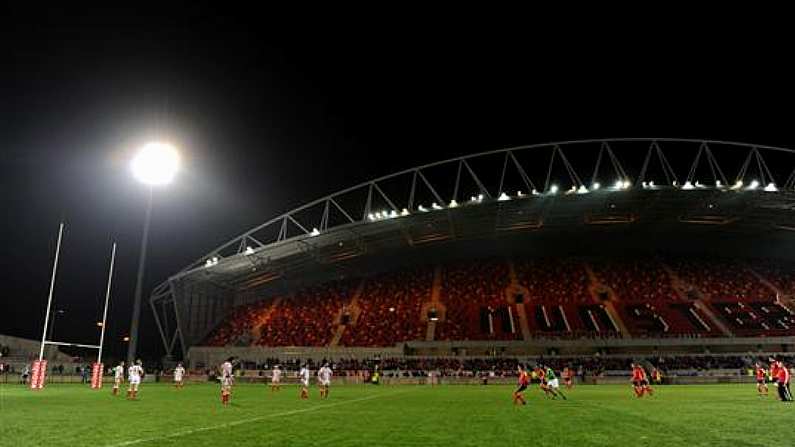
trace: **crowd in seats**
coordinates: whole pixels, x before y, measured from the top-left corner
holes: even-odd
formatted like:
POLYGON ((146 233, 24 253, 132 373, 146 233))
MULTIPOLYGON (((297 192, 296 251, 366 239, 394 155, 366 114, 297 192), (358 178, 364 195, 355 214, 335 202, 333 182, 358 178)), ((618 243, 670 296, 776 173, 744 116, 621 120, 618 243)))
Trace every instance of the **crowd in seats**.
POLYGON ((651 258, 635 261, 603 262, 594 262, 590 264, 601 283, 612 289, 622 302, 660 303, 673 301, 678 299, 668 274, 661 264, 655 260, 651 258))
POLYGON ((712 300, 761 301, 771 300, 776 295, 770 288, 761 282, 759 278, 752 273, 748 266, 741 262, 718 259, 711 260, 680 257, 669 257, 666 261, 674 270, 681 280, 693 287, 712 300))
POLYGON ((421 315, 422 305, 430 299, 433 276, 433 267, 421 267, 393 273, 382 274, 365 280, 365 285, 358 302, 360 313, 355 325, 347 326, 340 341, 342 346, 390 346, 410 340, 424 339, 427 326, 426 318, 421 315))
POLYGON ((260 317, 272 304, 272 300, 264 300, 253 303, 239 306, 233 310, 231 314, 225 318, 224 322, 216 327, 205 340, 204 345, 209 346, 220 347, 230 345, 246 345, 250 344, 250 333, 255 323, 260 317))
MULTIPOLYGON (((663 257, 661 261, 650 258, 636 261, 587 261, 592 267, 598 283, 608 286, 615 294, 613 304, 630 333, 636 337, 686 337, 723 336, 722 325, 715 325, 709 314, 710 309, 736 336, 795 335, 795 318, 789 309, 777 303, 774 290, 739 261, 663 257), (679 297, 663 264, 667 264, 682 282, 686 293, 679 297), (693 300, 703 296, 706 308, 695 307, 693 300)), ((425 339, 428 327, 428 315, 422 315, 423 305, 430 301, 434 267, 426 266, 360 279, 328 283, 299 291, 291 296, 283 297, 276 307, 273 298, 237 307, 205 340, 205 345, 326 346, 332 340, 342 311, 351 301, 355 289, 363 281, 363 290, 358 300, 358 320, 347 325, 340 341, 341 346, 392 346, 407 341, 425 339)), ((585 262, 580 260, 543 259, 514 261, 519 286, 528 289, 523 301, 531 337, 606 338, 615 336, 615 326, 601 303, 595 302, 589 289, 591 285, 585 262)), ((506 301, 506 291, 511 284, 508 260, 492 260, 450 263, 441 267, 441 286, 439 298, 445 309, 445 317, 435 327, 434 340, 517 340, 522 338, 518 307, 506 301)), ((795 282, 795 272, 787 264, 754 261, 753 268, 777 287, 787 291, 795 282)))
POLYGON ((354 281, 336 281, 317 286, 311 287, 286 298, 277 306, 273 310, 266 322, 260 328, 260 337, 255 343, 262 346, 325 346, 330 342, 337 327, 337 317, 345 304, 351 300, 355 285, 354 281))
POLYGON ((576 260, 560 259, 550 258, 552 259, 528 260, 519 260, 515 262, 515 267, 518 281, 520 285, 527 288, 529 292, 529 299, 543 302, 558 303, 588 303, 591 299, 589 291, 590 280, 582 262, 576 260))
POLYGON ((505 294, 510 281, 507 262, 499 260, 487 260, 478 262, 459 263, 443 267, 440 299, 446 309, 446 320, 436 325, 435 340, 511 340, 520 338, 521 331, 514 311, 509 309, 505 294))
POLYGON ((783 295, 795 295, 795 266, 792 262, 764 260, 754 260, 750 267, 755 271, 771 282, 779 291, 783 295))

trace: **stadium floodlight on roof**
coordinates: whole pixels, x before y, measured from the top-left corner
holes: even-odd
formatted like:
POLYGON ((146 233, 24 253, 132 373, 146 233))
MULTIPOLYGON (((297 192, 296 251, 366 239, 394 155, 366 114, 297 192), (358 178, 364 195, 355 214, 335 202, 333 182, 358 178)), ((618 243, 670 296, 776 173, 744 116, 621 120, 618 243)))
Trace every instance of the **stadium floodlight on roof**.
POLYGON ((558 186, 553 184, 553 185, 550 186, 549 193, 554 194, 556 194, 558 191, 558 186))
POLYGON ((600 184, 599 182, 596 182, 592 184, 591 190, 599 190, 601 185, 600 184))
POLYGON ((143 183, 154 186, 167 184, 171 182, 176 174, 179 168, 180 159, 177 150, 171 145, 167 143, 152 142, 145 145, 134 158, 131 165, 134 177, 143 183))
POLYGON ((448 207, 450 208, 454 208, 458 207, 458 204, 456 200, 454 199, 452 199, 449 204, 448 207))
POLYGON ((749 190, 756 190, 759 186, 759 182, 756 180, 752 180, 752 181, 747 188, 749 190))
POLYGON ((498 200, 499 201, 506 201, 510 200, 510 197, 504 192, 502 192, 499 197, 498 200))
POLYGON ((764 189, 764 191, 769 192, 774 192, 778 191, 778 189, 774 183, 772 182, 770 182, 764 189))

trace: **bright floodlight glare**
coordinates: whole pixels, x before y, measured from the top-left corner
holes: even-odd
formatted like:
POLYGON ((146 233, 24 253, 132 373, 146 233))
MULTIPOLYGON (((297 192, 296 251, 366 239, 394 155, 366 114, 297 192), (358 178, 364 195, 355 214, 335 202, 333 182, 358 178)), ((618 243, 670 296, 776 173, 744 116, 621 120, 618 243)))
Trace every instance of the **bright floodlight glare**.
POLYGON ((600 183, 596 182, 592 184, 592 190, 598 190, 600 187, 601 186, 600 183))
POLYGON ((759 182, 757 180, 753 180, 748 187, 749 190, 753 190, 757 188, 759 186, 759 182))
POLYGON ((510 197, 504 192, 499 196, 498 201, 505 201, 510 200, 510 197))
POLYGON ((453 198, 450 202, 448 207, 450 208, 454 208, 458 206, 458 204, 456 200, 454 199, 453 198))
POLYGON ((163 185, 171 182, 179 168, 179 155, 176 149, 172 145, 165 143, 149 143, 142 148, 132 161, 132 169, 134 177, 143 183, 150 185, 163 185))
POLYGON ((550 189, 549 190, 550 193, 555 194, 558 192, 558 186, 556 185, 551 185, 550 189))

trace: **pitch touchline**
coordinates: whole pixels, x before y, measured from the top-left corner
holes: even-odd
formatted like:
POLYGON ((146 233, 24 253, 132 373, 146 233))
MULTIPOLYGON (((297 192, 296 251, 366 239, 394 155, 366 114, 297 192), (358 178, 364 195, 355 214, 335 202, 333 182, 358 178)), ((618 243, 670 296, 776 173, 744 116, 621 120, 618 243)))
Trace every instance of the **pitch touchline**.
POLYGON ((170 434, 154 437, 137 439, 109 445, 106 447, 120 447, 134 445, 159 440, 178 437, 200 432, 208 431, 235 426, 258 421, 271 418, 294 415, 347 404, 375 399, 381 397, 405 393, 406 391, 376 395, 340 402, 284 412, 244 419, 208 427, 203 427, 175 432, 170 434))

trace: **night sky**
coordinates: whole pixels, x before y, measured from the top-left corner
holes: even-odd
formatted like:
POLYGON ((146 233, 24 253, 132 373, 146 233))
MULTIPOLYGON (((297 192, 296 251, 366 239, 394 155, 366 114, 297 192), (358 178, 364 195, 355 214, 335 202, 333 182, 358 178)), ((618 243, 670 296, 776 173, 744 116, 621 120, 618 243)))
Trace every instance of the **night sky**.
MULTIPOLYGON (((107 344, 112 353, 122 352, 129 321, 147 190, 130 176, 129 161, 135 150, 148 140, 168 140, 180 148, 184 167, 173 185, 156 190, 145 297, 152 287, 222 242, 292 207, 370 178, 444 158, 507 146, 584 138, 656 136, 723 139, 795 147, 791 55, 786 36, 772 24, 761 30, 726 22, 719 30, 700 21, 579 19, 504 11, 493 15, 472 11, 466 19, 446 13, 366 12, 372 16, 347 15, 347 19, 237 10, 233 13, 188 7, 171 11, 53 9, 30 14, 0 6, 3 19, 0 68, 0 173, 2 188, 3 285, 0 306, 0 334, 39 338, 58 224, 62 218, 67 224, 55 297, 55 308, 66 310, 56 324, 56 339, 95 343, 112 239, 120 244, 107 344)), ((154 357, 160 348, 148 305, 144 306, 141 351, 154 357)))

